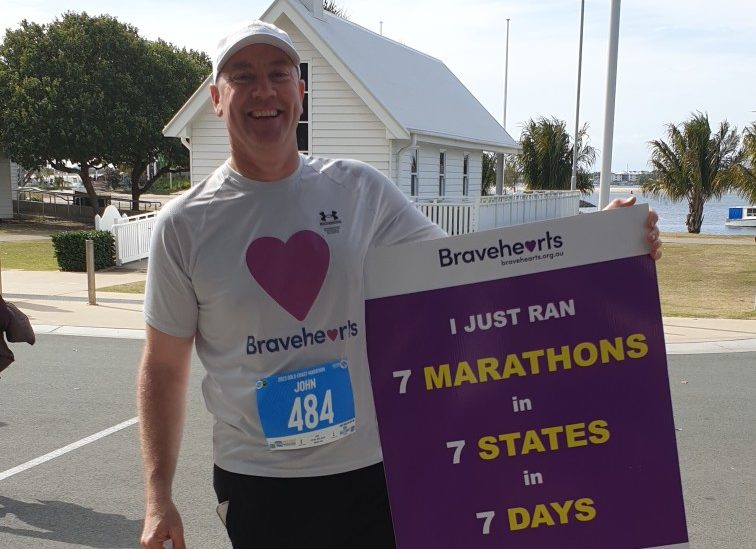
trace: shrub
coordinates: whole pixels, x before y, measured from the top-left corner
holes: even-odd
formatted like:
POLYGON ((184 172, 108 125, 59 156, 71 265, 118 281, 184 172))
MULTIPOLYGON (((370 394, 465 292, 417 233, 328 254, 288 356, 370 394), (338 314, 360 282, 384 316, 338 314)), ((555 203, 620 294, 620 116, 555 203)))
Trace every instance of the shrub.
POLYGON ((55 255, 60 269, 64 271, 86 272, 86 248, 85 241, 89 239, 93 240, 95 271, 115 265, 115 241, 113 235, 107 231, 87 230, 67 231, 58 233, 52 236, 52 241, 55 255))

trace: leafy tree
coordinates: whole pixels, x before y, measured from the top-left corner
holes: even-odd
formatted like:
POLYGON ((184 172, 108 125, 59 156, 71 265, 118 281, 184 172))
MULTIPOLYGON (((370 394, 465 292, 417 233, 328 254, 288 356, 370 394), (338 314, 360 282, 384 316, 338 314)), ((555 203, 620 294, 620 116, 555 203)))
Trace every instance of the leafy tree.
POLYGON ((721 123, 717 132, 712 134, 707 114, 696 113, 688 120, 678 125, 671 123, 667 126, 667 141, 662 139, 650 141, 651 163, 654 170, 654 177, 640 185, 643 192, 655 197, 664 197, 676 202, 687 200, 689 206, 686 224, 689 233, 700 233, 705 203, 712 198, 720 198, 723 194, 732 190, 740 191, 738 186, 739 164, 739 137, 736 130, 725 121, 721 123))
MULTIPOLYGON (((570 190, 571 184, 573 149, 570 137, 566 130, 566 122, 553 118, 540 117, 536 122, 532 118, 524 125, 520 140, 522 149, 519 159, 519 165, 527 188, 531 190, 570 190)), ((588 144, 587 123, 578 133, 578 160, 577 189, 586 194, 593 191, 593 183, 588 170, 596 160, 596 150, 588 144)))
POLYGON ((748 199, 750 203, 756 204, 756 122, 753 122, 745 129, 743 134, 741 155, 742 160, 739 166, 739 172, 736 185, 736 189, 740 194, 748 199))
MULTIPOLYGON (((489 196, 495 194, 496 188, 496 177, 497 161, 495 153, 483 152, 482 182, 481 196, 489 196)), ((514 190, 517 181, 521 175, 517 155, 507 153, 504 157, 504 181, 503 185, 504 189, 510 187, 514 190)))
POLYGON ((133 102, 130 121, 122 155, 113 160, 128 167, 131 183, 132 209, 138 210, 140 196, 148 191, 159 178, 168 173, 177 173, 189 170, 189 156, 187 150, 178 139, 163 137, 162 129, 198 87, 211 71, 210 61, 206 54, 192 50, 179 49, 159 39, 154 42, 144 42, 148 60, 142 71, 141 99, 133 102), (158 164, 158 169, 146 177, 148 165, 158 164))
POLYGON ((512 188, 513 193, 515 191, 516 185, 522 174, 520 165, 520 161, 517 155, 513 154, 508 154, 504 156, 504 168, 503 189, 512 188))
POLYGON ((89 174, 91 168, 100 169, 109 164, 126 167, 130 175, 133 206, 138 209, 138 199, 162 174, 187 170, 188 154, 178 139, 163 138, 162 128, 210 72, 210 61, 204 53, 179 49, 160 40, 152 42, 139 37, 137 29, 108 16, 93 17, 69 12, 45 26, 23 21, 19 29, 8 31, 0 50, 0 139, 12 159, 28 168, 38 168, 47 165, 80 176, 92 203, 96 205, 95 192, 89 174), (159 163, 159 169, 149 178, 144 177, 148 164, 159 163))
POLYGON ((638 181, 639 185, 642 185, 649 180, 654 178, 655 176, 656 178, 656 174, 650 173, 640 173, 638 181))
POLYGON ((145 50, 135 28, 108 16, 91 17, 84 13, 78 14, 69 12, 45 26, 23 20, 18 30, 9 30, 0 49, 0 140, 11 158, 27 168, 40 168, 48 164, 58 170, 79 175, 93 204, 97 205, 95 192, 89 174, 90 168, 102 169, 109 158, 117 158, 122 155, 132 113, 141 97, 140 81, 146 62, 145 50))
POLYGON ((496 189, 496 154, 489 152, 483 152, 482 163, 482 180, 481 195, 484 196, 493 195, 496 189))

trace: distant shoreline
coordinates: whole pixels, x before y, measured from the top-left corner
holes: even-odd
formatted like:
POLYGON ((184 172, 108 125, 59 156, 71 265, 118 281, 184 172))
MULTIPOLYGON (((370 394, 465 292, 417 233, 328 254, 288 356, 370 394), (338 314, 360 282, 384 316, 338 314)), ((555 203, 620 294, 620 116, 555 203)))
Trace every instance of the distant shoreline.
MULTIPOLYGON (((641 190, 639 185, 610 185, 610 192, 616 193, 635 194, 642 194, 641 190)), ((596 189, 597 191, 599 187, 597 185, 596 189)))

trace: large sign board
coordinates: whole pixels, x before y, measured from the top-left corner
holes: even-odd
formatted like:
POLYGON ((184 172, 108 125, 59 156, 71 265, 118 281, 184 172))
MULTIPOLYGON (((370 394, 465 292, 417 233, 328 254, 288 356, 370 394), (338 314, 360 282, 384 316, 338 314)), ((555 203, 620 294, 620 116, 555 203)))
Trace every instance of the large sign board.
POLYGON ((687 549, 688 544, 655 268, 645 240, 646 205, 432 241, 375 250, 368 256, 366 271, 368 353, 398 548, 619 549, 687 549))

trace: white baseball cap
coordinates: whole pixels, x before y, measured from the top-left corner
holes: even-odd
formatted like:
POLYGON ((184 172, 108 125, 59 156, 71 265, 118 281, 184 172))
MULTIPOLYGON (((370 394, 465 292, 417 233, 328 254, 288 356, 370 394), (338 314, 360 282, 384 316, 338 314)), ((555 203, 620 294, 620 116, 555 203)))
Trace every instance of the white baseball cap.
POLYGON ((257 44, 267 44, 279 48, 289 56, 294 64, 299 75, 300 65, 300 59, 288 34, 274 25, 257 20, 245 26, 230 33, 219 41, 213 61, 213 82, 217 83, 218 76, 225 63, 236 53, 248 45, 257 44))

